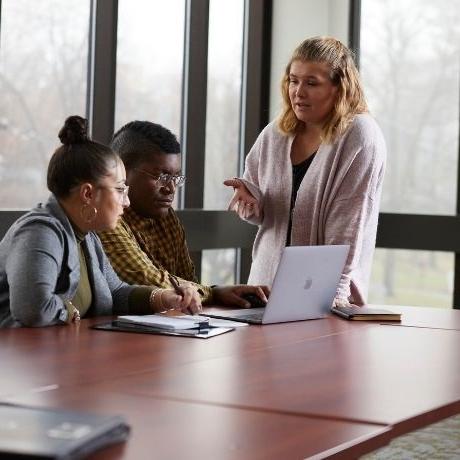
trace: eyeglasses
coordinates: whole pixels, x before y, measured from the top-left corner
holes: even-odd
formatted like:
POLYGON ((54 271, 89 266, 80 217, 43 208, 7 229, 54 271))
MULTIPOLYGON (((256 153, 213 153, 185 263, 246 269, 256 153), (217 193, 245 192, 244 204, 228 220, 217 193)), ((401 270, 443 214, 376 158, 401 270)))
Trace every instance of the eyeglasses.
POLYGON ((121 185, 117 186, 105 186, 100 188, 113 189, 119 194, 120 200, 121 203, 125 202, 128 197, 129 190, 129 186, 123 185, 121 185))
POLYGON ((134 170, 144 174, 152 178, 155 182, 165 186, 172 182, 176 187, 180 187, 184 184, 186 177, 183 175, 172 175, 167 173, 155 174, 150 173, 142 169, 134 168, 134 170))

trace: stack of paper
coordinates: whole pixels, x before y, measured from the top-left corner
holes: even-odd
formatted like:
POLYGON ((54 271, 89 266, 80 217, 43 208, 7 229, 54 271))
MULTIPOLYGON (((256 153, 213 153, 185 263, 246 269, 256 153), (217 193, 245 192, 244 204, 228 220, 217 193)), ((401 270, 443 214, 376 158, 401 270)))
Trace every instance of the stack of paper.
POLYGON ((187 316, 173 316, 153 315, 137 316, 139 315, 131 316, 118 316, 118 322, 125 324, 133 324, 169 330, 181 330, 208 327, 209 323, 208 319, 203 317, 187 315, 187 316))

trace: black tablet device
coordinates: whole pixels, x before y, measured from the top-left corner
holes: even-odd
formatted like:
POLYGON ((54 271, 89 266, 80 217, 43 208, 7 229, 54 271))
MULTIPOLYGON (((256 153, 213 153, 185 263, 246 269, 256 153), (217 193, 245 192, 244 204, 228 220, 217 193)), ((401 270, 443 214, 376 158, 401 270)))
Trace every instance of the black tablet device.
POLYGON ((110 416, 55 409, 46 409, 5 403, 0 405, 0 459, 7 459, 62 459, 69 460, 86 458, 90 454, 102 447, 127 440, 130 428, 121 416, 110 416))

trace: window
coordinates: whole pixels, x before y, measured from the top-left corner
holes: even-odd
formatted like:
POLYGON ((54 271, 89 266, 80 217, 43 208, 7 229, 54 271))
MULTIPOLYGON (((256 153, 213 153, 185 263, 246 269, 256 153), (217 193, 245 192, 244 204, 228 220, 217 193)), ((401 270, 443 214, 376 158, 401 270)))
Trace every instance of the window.
POLYGON ((166 3, 162 0, 120 0, 118 14, 117 67, 115 125, 115 130, 131 120, 145 120, 161 124, 170 130, 180 139, 181 99, 184 39, 185 0, 170 0, 166 3))
POLYGON ((202 275, 201 279, 202 283, 210 285, 227 285, 235 283, 235 249, 217 249, 215 250, 202 250, 202 275))
POLYGON ((39 8, 34 0, 2 0, 1 6, 0 69, 0 98, 2 102, 2 113, 0 117, 0 178, 2 185, 2 192, 0 196, 0 208, 29 208, 48 196, 46 185, 46 172, 50 156, 59 145, 58 132, 67 116, 77 114, 85 116, 86 106, 88 40, 90 0, 41 0, 39 8))
POLYGON ((452 299, 454 272, 454 254, 430 251, 393 250, 387 249, 377 249, 374 256, 373 269, 371 278, 372 280, 369 291, 369 302, 376 304, 388 304, 439 307, 450 308, 452 304, 452 299))
POLYGON ((460 11, 457 0, 448 0, 438 3, 427 0, 391 0, 383 2, 362 0, 361 37, 361 71, 371 111, 383 129, 388 149, 388 161, 382 201, 382 212, 418 213, 423 214, 455 214, 456 202, 459 126, 459 95, 460 11))
POLYGON ((206 151, 205 172, 204 209, 225 209, 232 194, 230 190, 221 183, 226 179, 233 177, 238 174, 240 104, 242 65, 242 49, 244 1, 240 0, 229 2, 225 0, 211 0, 209 16, 208 75, 206 130, 206 151))
MULTIPOLYGON (((191 2, 184 0, 118 0, 116 9, 110 2, 96 2, 92 0, 40 0, 40 9, 33 0, 0 0, 1 13, 0 44, 0 99, 3 103, 0 118, 0 178, 3 188, 0 200, 1 208, 28 208, 47 198, 46 171, 50 156, 59 145, 57 134, 67 116, 93 113, 104 132, 110 128, 113 114, 115 130, 133 119, 148 120, 162 124, 181 138, 181 133, 185 16, 187 5, 192 13, 192 27, 206 23, 193 22, 207 7, 207 3, 191 2), (88 96, 87 82, 94 78, 98 81, 107 68, 97 68, 88 73, 91 26, 97 27, 98 38, 109 30, 110 40, 97 40, 97 51, 107 52, 110 79, 113 63, 116 67, 115 101, 106 100, 106 94, 95 92, 94 99, 95 107, 86 107, 88 96), (112 34, 117 24, 117 48, 116 63, 112 62, 112 34), (98 17, 89 22, 93 9, 98 17), (114 101, 115 113, 109 112, 114 101)), ((200 150, 205 156, 204 182, 185 187, 185 203, 204 200, 204 209, 224 210, 233 192, 221 184, 223 180, 238 174, 241 104, 244 7, 248 6, 248 32, 255 31, 254 36, 269 37, 270 27, 267 20, 271 15, 271 4, 263 5, 257 2, 209 0, 209 25, 207 101, 199 100, 192 105, 200 112, 207 110, 205 147, 200 150)), ((233 282, 236 253, 233 249, 205 251, 203 263, 205 278, 214 283, 233 282), (215 273, 215 264, 222 264, 223 270, 215 273)), ((256 46, 248 59, 254 64, 268 59, 269 51, 266 47, 256 46)), ((259 119, 263 103, 254 104, 244 115, 247 120, 259 119)), ((206 31, 200 30, 198 34, 191 34, 190 49, 196 50, 206 31)), ((200 54, 192 57, 192 62, 199 67, 207 57, 200 54)), ((263 87, 269 82, 260 81, 263 87)))
MULTIPOLYGON (((447 0, 441 4, 423 0, 390 0, 383 2, 363 0, 361 16, 361 72, 371 112, 375 116, 383 130, 388 149, 387 170, 383 190, 381 212, 416 214, 447 215, 456 214, 457 178, 459 146, 459 133, 460 13, 457 0, 447 0)), ((388 249, 376 251, 370 289, 370 301, 376 303, 452 307, 455 258, 453 254, 429 251, 405 251, 388 249)), ((434 237, 442 237, 442 226, 434 237)))
MULTIPOLYGON (((238 175, 240 106, 242 65, 242 48, 244 1, 240 0, 229 2, 225 0, 210 0, 208 52, 208 73, 206 131, 204 202, 204 209, 226 209, 228 202, 232 195, 232 191, 223 185, 223 180, 238 175)), ((221 250, 203 251, 202 266, 202 279, 212 284, 228 284, 234 282, 234 270, 236 258, 236 250, 221 250)))

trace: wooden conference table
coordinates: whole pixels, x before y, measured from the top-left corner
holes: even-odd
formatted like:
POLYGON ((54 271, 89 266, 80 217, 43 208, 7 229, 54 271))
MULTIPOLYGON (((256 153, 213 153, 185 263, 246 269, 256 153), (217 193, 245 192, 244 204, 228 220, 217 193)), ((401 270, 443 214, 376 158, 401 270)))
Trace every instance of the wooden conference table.
POLYGON ((392 438, 460 412, 460 311, 410 307, 390 307, 404 312, 401 325, 384 325, 374 322, 350 322, 337 317, 276 325, 243 327, 229 333, 205 340, 177 337, 90 330, 89 326, 109 318, 84 319, 79 325, 33 329, 0 330, 0 400, 22 404, 124 415, 132 428, 130 439, 125 443, 107 448, 94 455, 93 459, 241 459, 354 458, 387 444, 392 438))

